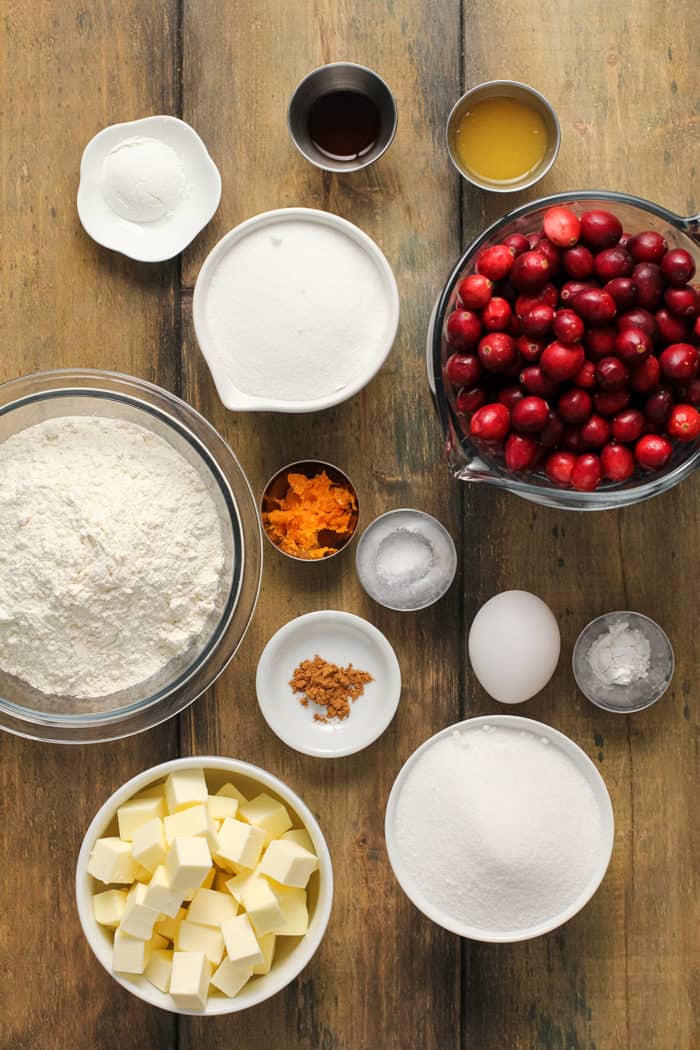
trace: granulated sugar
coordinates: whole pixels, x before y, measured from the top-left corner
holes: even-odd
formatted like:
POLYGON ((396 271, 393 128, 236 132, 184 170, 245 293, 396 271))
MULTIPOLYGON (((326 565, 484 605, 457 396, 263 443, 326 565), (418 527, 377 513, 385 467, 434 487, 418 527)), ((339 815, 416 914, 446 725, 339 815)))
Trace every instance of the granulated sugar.
POLYGON ((605 846, 601 816, 592 788, 567 755, 554 744, 530 732, 492 726, 457 731, 437 741, 418 758, 401 789, 396 810, 396 840, 403 865, 428 902, 453 919, 479 929, 495 931, 518 931, 547 921, 572 904, 589 883, 605 846))

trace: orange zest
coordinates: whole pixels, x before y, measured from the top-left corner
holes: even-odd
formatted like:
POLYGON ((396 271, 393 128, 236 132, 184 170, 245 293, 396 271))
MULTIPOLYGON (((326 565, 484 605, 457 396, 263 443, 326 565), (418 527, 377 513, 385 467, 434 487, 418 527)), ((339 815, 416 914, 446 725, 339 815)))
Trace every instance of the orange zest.
POLYGON ((266 496, 262 516, 263 525, 269 537, 283 552, 298 558, 314 560, 321 559, 336 552, 350 538, 357 524, 358 516, 356 496, 350 488, 332 480, 325 470, 313 477, 291 472, 287 477, 289 489, 282 498, 266 496))

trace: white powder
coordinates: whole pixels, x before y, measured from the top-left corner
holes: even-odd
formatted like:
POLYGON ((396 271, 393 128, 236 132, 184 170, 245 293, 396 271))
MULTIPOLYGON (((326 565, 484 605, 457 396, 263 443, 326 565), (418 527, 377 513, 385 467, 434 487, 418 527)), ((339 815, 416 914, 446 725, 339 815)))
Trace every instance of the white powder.
POLYGON ((159 436, 133 423, 98 417, 61 417, 26 428, 0 446, 0 667, 48 694, 98 697, 139 683, 162 669, 200 634, 216 603, 223 563, 223 541, 217 508, 202 482, 186 460, 159 436))
POLYGON ((549 920, 575 901, 595 873, 603 844, 603 830, 600 812, 590 785, 563 751, 533 733, 488 726, 454 732, 427 749, 418 759, 399 793, 396 815, 397 844, 404 867, 430 903, 454 919, 480 929, 514 932, 549 920))
POLYGON ((389 301, 381 274, 369 256, 349 236, 319 223, 289 220, 255 230, 233 245, 212 274, 203 314, 218 358, 218 368, 236 389, 248 395, 287 401, 322 399, 341 391, 370 369, 387 340, 392 319, 389 301))
POLYGON ((187 189, 184 168, 175 150, 170 146, 156 138, 132 137, 123 140, 107 154, 102 164, 100 185, 105 201, 117 215, 132 222, 145 223, 153 222, 173 212, 186 195, 187 189))
POLYGON ((590 668, 598 680, 607 686, 620 685, 629 685, 645 677, 649 671, 651 660, 651 651, 650 642, 639 629, 631 628, 627 621, 621 620, 611 624, 608 630, 598 637, 592 644, 587 657, 590 668))

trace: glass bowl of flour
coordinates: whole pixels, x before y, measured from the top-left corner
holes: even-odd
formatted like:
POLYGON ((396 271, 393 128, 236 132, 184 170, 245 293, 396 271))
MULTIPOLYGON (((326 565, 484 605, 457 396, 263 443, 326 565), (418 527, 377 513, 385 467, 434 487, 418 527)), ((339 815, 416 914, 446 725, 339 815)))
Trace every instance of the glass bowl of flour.
POLYGON ((181 711, 217 678, 237 650, 253 615, 260 585, 262 540, 253 493, 235 456, 217 432, 191 407, 166 391, 137 378, 100 371, 53 371, 23 377, 0 386, 0 677, 0 729, 50 742, 85 743, 118 738, 148 729, 181 711))

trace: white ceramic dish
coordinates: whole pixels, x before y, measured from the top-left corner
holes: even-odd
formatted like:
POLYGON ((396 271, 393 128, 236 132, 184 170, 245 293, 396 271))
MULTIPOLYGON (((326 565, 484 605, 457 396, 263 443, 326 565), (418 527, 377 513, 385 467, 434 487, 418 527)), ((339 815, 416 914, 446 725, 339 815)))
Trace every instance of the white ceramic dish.
POLYGON ((233 758, 202 756, 175 759, 141 772, 116 791, 97 812, 86 833, 78 857, 76 873, 76 893, 78 912, 83 931, 98 961, 118 983, 143 1001, 171 1012, 211 1016, 237 1012, 265 1001, 292 981, 310 961, 323 938, 330 916, 333 894, 333 877, 331 859, 323 834, 312 813, 295 792, 275 776, 254 765, 233 758), (247 783, 251 794, 263 790, 276 796, 292 811, 295 826, 306 828, 312 839, 319 862, 319 869, 309 882, 309 930, 302 938, 278 938, 276 955, 269 974, 253 978, 232 1000, 220 994, 210 994, 205 1011, 177 1010, 170 996, 158 990, 145 977, 114 973, 111 968, 112 950, 112 931, 99 925, 94 918, 92 897, 104 887, 86 872, 91 850, 95 839, 114 832, 117 809, 132 796, 176 770, 202 767, 214 789, 231 779, 245 792, 247 783))
POLYGON ((321 758, 335 758, 356 753, 374 742, 389 725, 397 709, 401 690, 401 675, 398 660, 389 642, 378 629, 358 616, 341 611, 323 610, 295 618, 280 629, 267 643, 259 660, 256 678, 256 690, 261 711, 270 728, 289 746, 302 753, 321 758), (314 720, 314 712, 323 713, 313 705, 302 706, 299 695, 292 692, 289 682, 295 669, 302 661, 313 658, 317 654, 327 661, 344 666, 348 663, 371 674, 374 680, 366 685, 364 692, 352 705, 349 718, 322 723, 314 720))
POLYGON ((597 890, 606 872, 611 857, 614 840, 614 818, 610 798, 604 781, 594 764, 581 748, 565 735, 545 724, 534 720, 512 715, 496 715, 473 718, 448 726, 424 742, 408 759, 400 770, 389 795, 385 817, 385 835, 389 860, 398 882, 406 895, 421 912, 434 922, 449 931, 464 937, 483 942, 512 943, 537 937, 561 926, 581 910, 597 890), (561 750, 574 764, 587 781, 599 806, 604 838, 597 865, 586 888, 565 910, 551 916, 548 921, 533 927, 511 931, 482 929, 469 926, 435 906, 407 872, 402 861, 395 832, 396 812, 400 794, 419 757, 438 741, 458 730, 479 728, 488 725, 495 725, 535 734, 546 739, 561 750))
MULTIPOLYGON (((289 413, 316 411, 334 406, 357 394, 376 374, 384 363, 394 343, 399 322, 399 295, 395 278, 387 260, 375 242, 355 225, 331 213, 308 208, 285 208, 259 214, 241 223, 222 238, 207 257, 197 278, 193 299, 193 320, 199 346, 212 374, 220 398, 225 407, 233 411, 273 411, 289 413), (313 224, 332 229, 360 248, 375 268, 385 301, 387 320, 380 344, 370 361, 330 395, 313 397, 313 391, 304 400, 288 400, 275 396, 274 389, 265 397, 250 394, 238 388, 230 366, 230 352, 218 344, 207 317, 207 300, 221 264, 245 239, 263 229, 275 227, 288 222, 313 224)), ((274 310, 274 302, 269 302, 269 309, 274 310)))
POLYGON ((155 115, 141 119, 112 125, 99 132, 87 145, 82 155, 77 203, 78 213, 84 229, 97 243, 138 261, 161 262, 176 256, 195 238, 216 212, 221 198, 221 180, 219 172, 200 137, 191 126, 179 119, 168 115, 155 115), (106 156, 124 140, 137 137, 160 140, 176 152, 184 170, 187 193, 172 212, 152 222, 133 222, 119 216, 106 201, 101 187, 102 167, 106 156))

